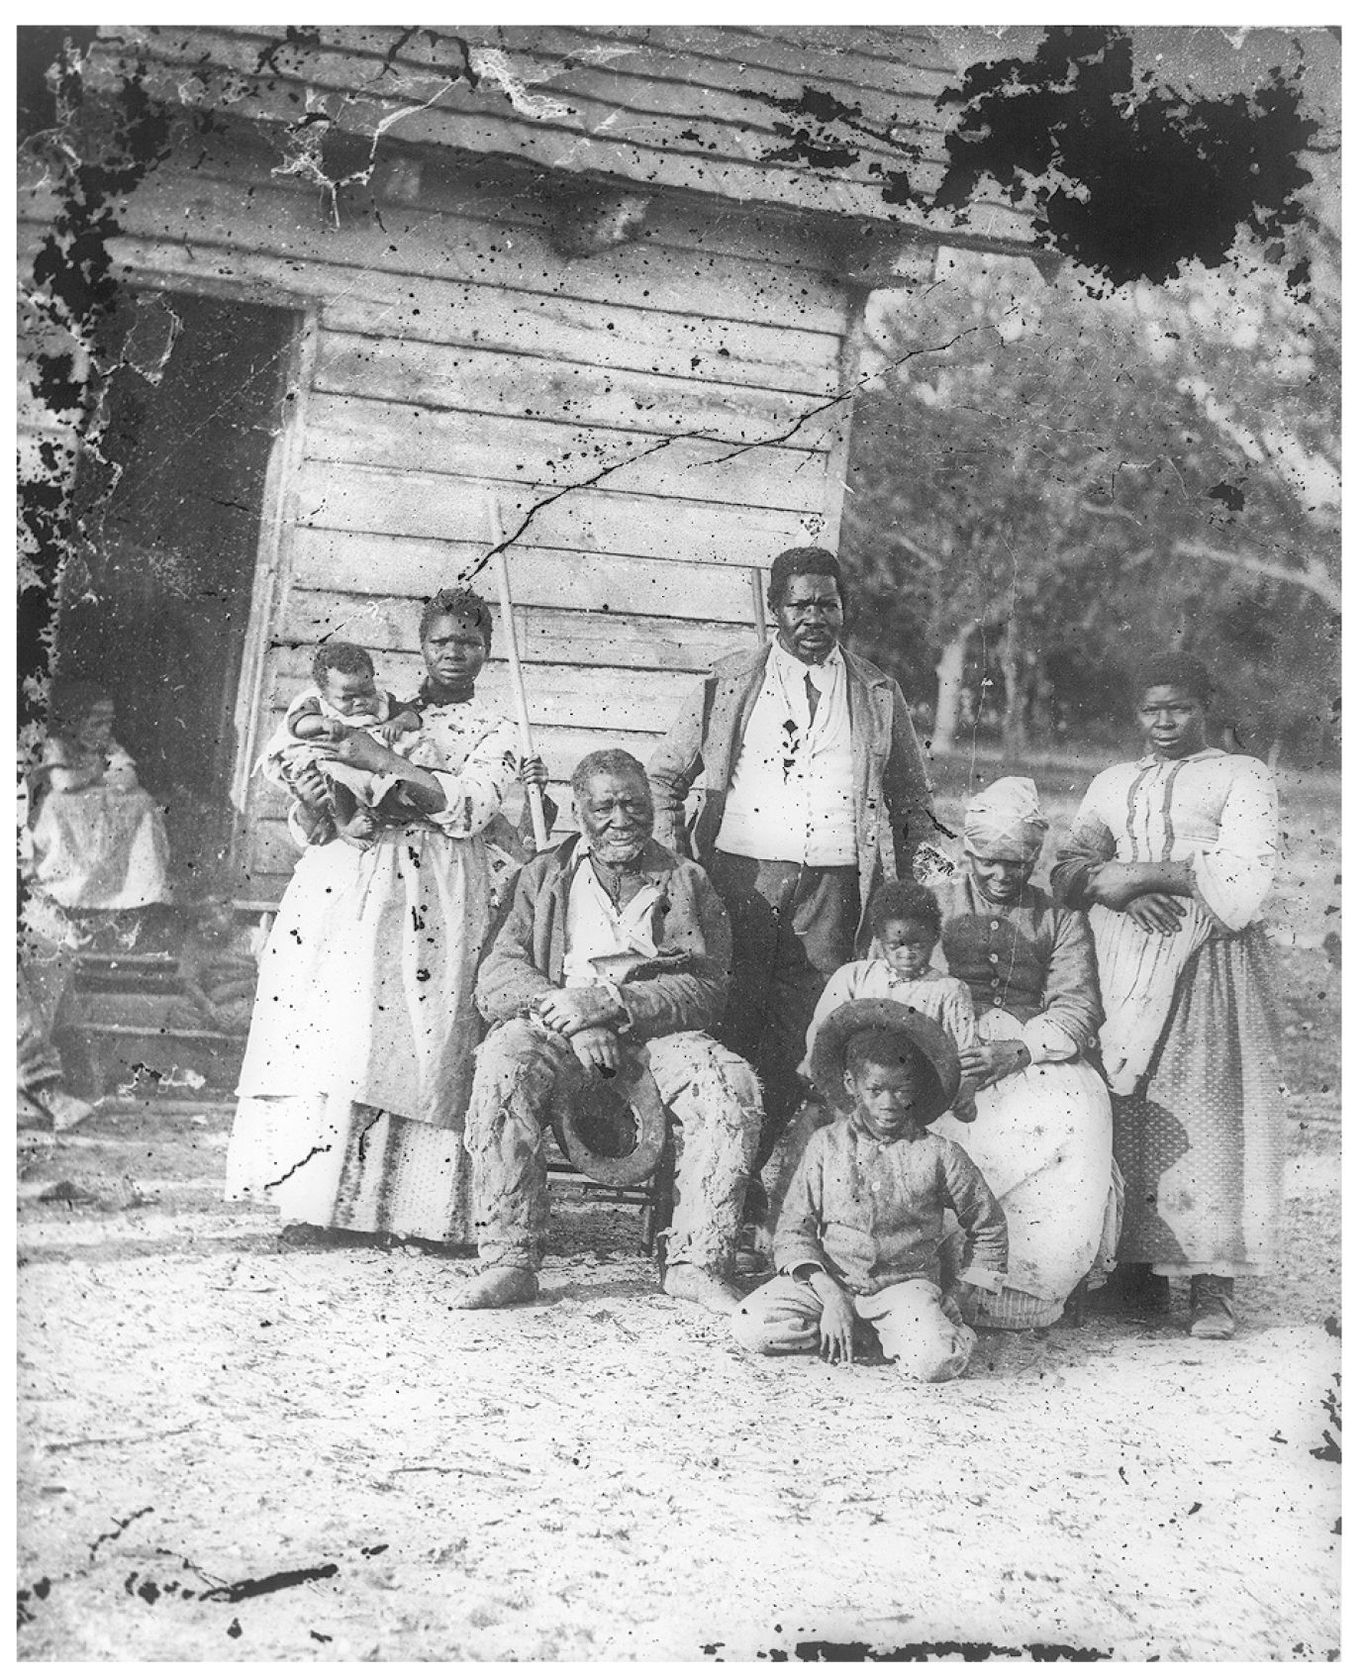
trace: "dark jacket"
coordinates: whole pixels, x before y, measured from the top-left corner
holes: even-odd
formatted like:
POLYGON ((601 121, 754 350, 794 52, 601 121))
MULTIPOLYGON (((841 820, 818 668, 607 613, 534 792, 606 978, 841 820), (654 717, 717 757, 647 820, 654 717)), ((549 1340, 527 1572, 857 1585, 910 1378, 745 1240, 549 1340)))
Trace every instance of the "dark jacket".
POLYGON ((968 984, 978 1016, 991 1007, 1002 1008, 1024 1023, 1044 1013, 1071 1039, 1080 1053, 1093 1046, 1102 1017, 1095 948, 1085 914, 1054 902, 1046 893, 1028 883, 1015 905, 995 905, 978 893, 964 865, 962 872, 937 890, 944 917, 941 943, 950 974, 968 984))
MULTIPOLYGON (((935 835, 931 788, 920 744, 899 686, 876 666, 845 649, 851 722, 857 856, 863 913, 881 880, 907 876, 918 846, 935 835)), ((650 760, 649 775, 656 807, 655 836, 662 842, 709 865, 722 819, 734 765, 764 678, 769 648, 721 658, 708 678, 690 695, 650 760), (689 791, 699 777, 701 802, 693 824, 685 824, 683 808, 689 791)))
MULTIPOLYGON (((708 1029, 719 1017, 724 1005, 731 948, 729 922, 721 901, 700 867, 650 840, 641 854, 638 871, 664 888, 653 912, 651 934, 658 951, 657 963, 645 967, 650 977, 625 980, 619 988, 631 1020, 631 1036, 643 1040, 683 1031, 708 1029)), ((576 833, 527 862, 518 875, 506 915, 479 967, 475 1000, 484 1017, 494 1025, 528 1012, 538 999, 563 984, 570 871, 579 837, 576 833)))

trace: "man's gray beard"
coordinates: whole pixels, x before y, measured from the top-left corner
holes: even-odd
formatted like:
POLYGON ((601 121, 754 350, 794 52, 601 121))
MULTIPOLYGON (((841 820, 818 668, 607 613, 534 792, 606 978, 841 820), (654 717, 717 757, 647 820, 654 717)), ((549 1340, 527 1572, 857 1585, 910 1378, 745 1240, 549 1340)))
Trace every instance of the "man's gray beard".
POLYGON ((605 865, 617 868, 625 866, 637 860, 647 842, 647 836, 642 836, 637 840, 612 837, 603 837, 590 841, 590 848, 594 856, 605 865), (603 855, 604 850, 612 850, 627 846, 631 847, 627 855, 616 856, 603 855))

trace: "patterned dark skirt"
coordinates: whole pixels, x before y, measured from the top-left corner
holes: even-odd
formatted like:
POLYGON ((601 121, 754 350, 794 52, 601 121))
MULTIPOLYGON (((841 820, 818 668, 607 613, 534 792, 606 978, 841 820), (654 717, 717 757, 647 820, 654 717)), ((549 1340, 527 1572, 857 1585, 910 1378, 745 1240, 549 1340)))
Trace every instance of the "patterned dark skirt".
POLYGON ((1143 1086, 1132 1097, 1114 1097, 1114 1153, 1126 1183, 1126 1202, 1119 1260, 1152 1263, 1170 1275, 1209 1272, 1228 1276, 1264 1274, 1273 1261, 1281 1202, 1286 1120, 1276 1053, 1276 966, 1264 929, 1257 924, 1236 935, 1213 937, 1197 952, 1180 977, 1170 1015, 1143 1086))

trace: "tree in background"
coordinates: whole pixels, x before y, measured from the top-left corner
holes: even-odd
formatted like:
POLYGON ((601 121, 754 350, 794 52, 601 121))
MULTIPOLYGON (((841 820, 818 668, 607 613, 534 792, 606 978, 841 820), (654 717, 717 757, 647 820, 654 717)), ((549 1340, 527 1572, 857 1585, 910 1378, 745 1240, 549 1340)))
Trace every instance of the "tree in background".
MULTIPOLYGON (((868 390, 861 369, 843 540, 873 598, 856 636, 896 670, 908 693, 936 706, 935 747, 953 743, 968 675, 978 721, 999 729, 1012 755, 1040 723, 1100 732, 1123 704, 1117 676, 1134 652, 1175 641, 1207 651, 1223 676, 1229 720, 1272 757, 1276 744, 1319 757, 1335 710, 1319 689, 1335 655, 1339 596, 1339 28, 936 26, 927 32, 960 74, 935 100, 951 112, 938 174, 927 151, 896 123, 876 130, 857 104, 807 92, 771 161, 878 184, 886 204, 907 210, 923 241, 1005 201, 1028 220, 1050 287, 1027 261, 940 255, 933 279, 876 311, 876 355, 887 376, 868 390)), ((905 50, 902 29, 858 26, 862 39, 891 59, 905 50)))
MULTIPOLYGON (((1207 655, 1222 675, 1227 716, 1245 744, 1315 762, 1331 746, 1337 704, 1321 690, 1337 654, 1340 603, 1339 264, 1333 148, 1320 146, 1316 180, 1291 155, 1244 183, 1216 102, 1185 100, 1186 123, 1198 143, 1181 145, 1178 180, 1206 175, 1200 192, 1223 204, 1212 236, 1197 215, 1175 216, 1141 262, 1113 195, 1152 168, 1150 149, 1166 146, 1152 119, 1159 102, 1116 31, 1050 31, 1032 62, 1007 61, 972 82, 961 133, 1010 138, 1006 184, 1065 165, 1068 187, 1034 188, 1043 233, 1057 250, 1050 283, 1026 260, 944 252, 930 282, 873 300, 871 362, 893 369, 858 396, 843 543, 871 601, 860 638, 920 700, 935 701, 934 749, 954 744, 969 682, 976 720, 997 727, 1009 756, 1064 726, 1102 739, 1126 711, 1118 674, 1150 647, 1179 643, 1207 655)), ((1287 107, 1283 80, 1225 103, 1245 133, 1309 149, 1320 124, 1287 107)), ((1171 216, 1167 184, 1142 202, 1142 217, 1171 216)), ((960 191, 967 146, 948 177, 960 191)))

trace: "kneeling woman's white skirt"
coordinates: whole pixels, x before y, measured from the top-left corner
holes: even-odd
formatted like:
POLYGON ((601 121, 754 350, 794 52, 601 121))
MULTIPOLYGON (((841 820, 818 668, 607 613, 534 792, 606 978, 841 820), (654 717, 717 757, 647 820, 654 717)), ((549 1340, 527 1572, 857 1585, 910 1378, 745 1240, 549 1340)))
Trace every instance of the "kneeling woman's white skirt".
MULTIPOLYGON (((1113 1163, 1110 1095, 1098 1071, 1079 1059, 1031 1065, 977 1093, 977 1120, 967 1125, 946 1114, 932 1129, 960 1145, 979 1168, 1008 1216, 1009 1267, 1005 1285, 997 1297, 977 1291, 973 1320, 978 1326, 1011 1329, 1047 1326, 1060 1318, 1067 1296, 1085 1277, 1111 1269, 1121 1211, 1121 1193, 1113 1163)), ((982 1041, 1017 1039, 1021 1024, 1002 1010, 990 1010, 977 1021, 982 1041)))

